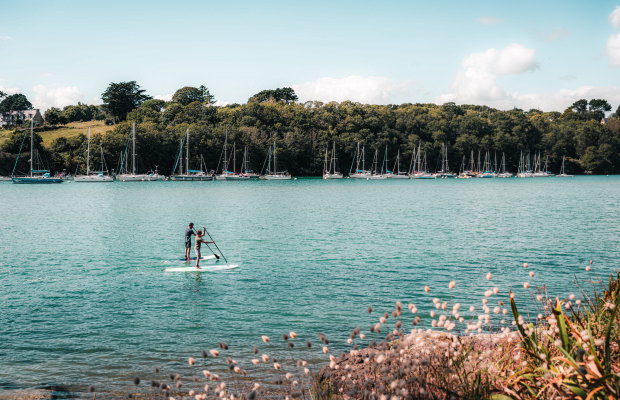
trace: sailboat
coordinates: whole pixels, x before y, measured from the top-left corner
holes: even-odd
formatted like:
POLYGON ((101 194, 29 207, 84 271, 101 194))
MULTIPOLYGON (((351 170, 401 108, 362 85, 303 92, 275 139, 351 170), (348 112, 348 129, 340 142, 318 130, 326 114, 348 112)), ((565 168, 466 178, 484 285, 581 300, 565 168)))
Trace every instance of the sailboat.
POLYGON ((414 172, 411 176, 411 178, 416 179, 435 179, 435 175, 432 174, 427 170, 426 152, 423 153, 423 158, 421 158, 421 143, 419 144, 416 158, 417 164, 417 170, 414 164, 414 172))
POLYGON ((216 175, 215 178, 217 180, 249 180, 250 177, 236 172, 236 150, 235 141, 233 144, 230 157, 227 157, 227 129, 226 131, 225 141, 223 149, 223 163, 222 170, 221 174, 216 175), (230 164, 232 160, 232 171, 229 170, 230 164))
MULTIPOLYGON (((33 126, 34 122, 31 118, 30 141, 30 171, 28 176, 17 177, 14 175, 23 146, 24 140, 22 142, 20 149, 11 177, 13 183, 18 184, 33 184, 62 183, 64 179, 60 178, 51 177, 49 170, 45 170, 39 169, 35 170, 33 164, 34 158, 36 154, 34 147, 33 126)), ((26 129, 23 139, 26 137, 28 131, 26 129)))
POLYGON ((540 167, 541 161, 541 157, 539 152, 537 160, 537 165, 536 172, 532 175, 535 177, 551 177, 555 175, 547 170, 548 162, 548 156, 546 156, 546 158, 545 163, 543 168, 540 167))
POLYGON ((435 174, 435 178, 436 177, 444 179, 449 178, 453 178, 457 175, 449 171, 449 166, 447 154, 447 146, 444 142, 444 144, 442 144, 442 169, 435 174))
POLYGON ((360 153, 360 143, 358 140, 356 151, 354 157, 354 162, 356 165, 354 173, 352 164, 350 172, 349 177, 353 179, 368 179, 371 175, 370 171, 365 170, 365 146, 362 146, 362 149, 360 153), (360 162, 361 164, 361 170, 360 167, 360 162))
POLYGON ((523 152, 522 151, 520 155, 519 170, 516 177, 521 178, 528 178, 533 177, 533 175, 530 164, 530 159, 529 154, 528 152, 527 159, 523 156, 523 152))
POLYGON ((179 173, 171 176, 171 180, 178 181, 213 181, 213 174, 210 174, 203 171, 204 161, 202 155, 200 157, 200 170, 189 170, 189 128, 187 128, 185 137, 181 141, 179 152, 173 171, 179 168, 179 173), (185 169, 183 171, 183 149, 185 143, 185 169))
MULTIPOLYGON (((400 169, 400 149, 398 149, 393 169, 393 171, 387 171, 388 178, 393 179, 410 179, 409 174, 406 172, 401 172, 400 169)), ((386 155, 387 153, 387 147, 386 149, 386 155)))
POLYGON ((113 182, 114 178, 108 175, 105 168, 105 164, 102 147, 100 147, 101 153, 101 167, 99 171, 90 171, 90 153, 91 131, 89 126, 88 131, 87 158, 86 169, 86 175, 79 175, 75 176, 74 181, 77 182, 113 182))
POLYGON ((491 167, 490 162, 490 155, 488 151, 487 151, 485 155, 483 167, 483 171, 482 171, 478 174, 478 178, 493 178, 494 176, 494 172, 491 167))
POLYGON ((165 180, 165 176, 158 174, 157 169, 154 171, 150 171, 145 174, 136 174, 136 148, 135 141, 136 143, 135 128, 135 121, 132 124, 132 129, 130 138, 132 145, 132 151, 131 172, 128 172, 127 163, 127 154, 129 147, 129 139, 122 159, 121 164, 124 168, 122 172, 115 177, 122 182, 133 181, 152 181, 165 180))
POLYGON ((247 146, 245 146, 244 149, 244 154, 242 164, 242 174, 252 179, 257 178, 259 178, 259 174, 254 172, 251 168, 250 170, 250 164, 248 150, 247 146))
POLYGON ((331 156, 328 162, 328 148, 326 145, 324 165, 323 179, 343 179, 343 174, 336 171, 336 160, 335 145, 335 141, 333 141, 331 156))
MULTIPOLYGON (((383 174, 383 169, 385 162, 385 156, 382 164, 381 169, 378 169, 378 149, 375 149, 375 152, 373 160, 373 170, 371 174, 367 177, 367 179, 372 180, 380 180, 387 179, 387 174, 383 174)), ((386 147, 386 151, 387 153, 387 149, 386 147)))
POLYGON ((555 176, 560 177, 574 177, 574 175, 566 174, 565 171, 565 156, 563 156, 563 158, 560 173, 557 175, 555 176))
POLYGON ((502 153, 502 159, 501 164, 499 170, 503 171, 501 172, 496 176, 499 178, 508 178, 513 177, 513 174, 509 172, 506 172, 506 166, 505 155, 506 154, 502 153))
POLYGON ((268 158, 269 158, 266 174, 260 177, 260 179, 265 180, 291 180, 292 178, 290 174, 286 171, 282 171, 278 172, 277 169, 276 146, 275 138, 274 140, 273 146, 270 146, 268 158), (273 170, 272 167, 272 163, 271 161, 273 157, 273 170))

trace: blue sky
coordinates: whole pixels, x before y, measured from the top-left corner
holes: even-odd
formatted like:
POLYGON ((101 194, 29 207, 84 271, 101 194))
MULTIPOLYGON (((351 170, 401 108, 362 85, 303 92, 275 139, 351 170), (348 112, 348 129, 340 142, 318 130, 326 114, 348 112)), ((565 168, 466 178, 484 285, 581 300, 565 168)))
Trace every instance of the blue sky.
POLYGON ((220 104, 243 103, 259 90, 293 86, 301 100, 342 101, 347 99, 366 103, 445 102, 484 104, 504 109, 516 107, 560 111, 579 98, 606 98, 615 109, 620 103, 620 1, 479 1, 474 3, 451 1, 237 1, 219 2, 182 0, 172 1, 111 1, 102 2, 72 1, 23 1, 4 4, 0 21, 0 91, 25 93, 37 109, 83 102, 100 103, 100 96, 110 82, 136 80, 150 95, 168 99, 179 87, 206 85, 220 104))

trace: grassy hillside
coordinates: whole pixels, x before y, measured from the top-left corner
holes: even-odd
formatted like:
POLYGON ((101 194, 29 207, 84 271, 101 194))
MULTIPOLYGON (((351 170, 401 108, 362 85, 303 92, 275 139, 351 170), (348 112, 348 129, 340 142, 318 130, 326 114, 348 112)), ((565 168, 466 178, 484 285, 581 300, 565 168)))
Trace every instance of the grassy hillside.
MULTIPOLYGON (((91 126, 91 135, 100 134, 104 134, 113 129, 113 126, 108 126, 104 124, 104 121, 89 121, 85 122, 74 122, 61 126, 57 129, 41 132, 39 133, 43 139, 43 145, 48 148, 56 138, 63 137, 70 138, 82 134, 86 135, 88 132, 88 127, 91 126)), ((12 129, 8 130, 0 130, 0 144, 6 140, 13 131, 12 129)))

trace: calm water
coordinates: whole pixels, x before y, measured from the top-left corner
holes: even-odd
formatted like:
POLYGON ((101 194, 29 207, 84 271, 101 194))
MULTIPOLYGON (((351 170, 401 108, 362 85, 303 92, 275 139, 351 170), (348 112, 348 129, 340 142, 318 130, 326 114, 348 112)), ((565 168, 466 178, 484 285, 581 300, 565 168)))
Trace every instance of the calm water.
POLYGON ((0 184, 0 389, 65 385, 78 392, 92 384, 100 390, 124 390, 135 375, 147 376, 157 364, 164 372, 184 370, 188 356, 200 356, 200 350, 215 348, 220 340, 230 345, 228 353, 246 366, 262 334, 271 335, 273 342, 260 348, 272 355, 283 349, 281 333, 296 330, 299 344, 310 338, 319 349, 316 332, 325 332, 335 353, 348 349, 344 341, 356 325, 364 331, 397 301, 413 301, 426 316, 433 296, 449 299, 448 281, 456 279, 455 299, 478 305, 483 291, 496 284, 505 296, 513 284, 522 299, 527 293, 521 283, 547 284, 552 294, 563 295, 576 291, 571 280, 591 277, 583 269, 591 258, 601 277, 616 270, 620 264, 620 177, 579 177, 572 179, 393 181, 325 181, 305 178, 289 182, 171 182, 99 184, 75 183, 48 186, 0 184), (214 274, 164 273, 163 269, 183 254, 183 230, 189 221, 206 226, 230 261, 241 265, 234 271, 214 274), (532 281, 521 266, 526 261, 537 274, 532 281), (491 284, 483 278, 489 270, 495 276, 491 284), (432 287, 431 297, 422 291, 425 283, 432 287), (370 317, 365 309, 372 304, 376 311, 370 317))

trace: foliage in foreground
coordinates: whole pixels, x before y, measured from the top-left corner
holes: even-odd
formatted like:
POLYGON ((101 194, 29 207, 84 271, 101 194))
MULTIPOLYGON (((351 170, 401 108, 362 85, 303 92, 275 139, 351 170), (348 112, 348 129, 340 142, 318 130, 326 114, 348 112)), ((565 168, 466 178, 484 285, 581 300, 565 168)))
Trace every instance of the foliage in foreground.
MULTIPOLYGON (((202 358, 188 358, 190 374, 165 374, 157 368, 149 384, 135 378, 137 389, 130 397, 171 399, 190 398, 197 400, 216 399, 294 398, 313 399, 484 399, 495 400, 518 399, 618 399, 620 392, 620 317, 617 310, 620 305, 620 273, 605 285, 599 280, 587 291, 581 288, 581 299, 572 294, 566 300, 548 298, 544 286, 530 290, 534 303, 527 309, 540 311, 530 318, 519 313, 514 294, 510 293, 508 306, 504 307, 496 286, 481 293, 481 306, 470 305, 468 310, 449 299, 433 298, 430 318, 420 316, 416 305, 408 304, 409 314, 398 301, 391 313, 384 312, 366 333, 355 327, 347 341, 352 349, 338 358, 331 353, 330 340, 319 332, 320 345, 313 347, 310 341, 304 342, 294 331, 281 335, 287 351, 279 352, 270 337, 262 336, 262 345, 253 347, 255 358, 246 367, 229 357, 220 365, 229 346, 219 342, 219 349, 202 350, 202 358), (409 319, 415 328, 408 334, 403 333, 403 322, 409 319), (323 363, 321 357, 329 357, 329 363, 318 372, 311 369, 323 363), (510 315, 512 309, 513 322, 503 319, 510 315)), ((535 273, 525 264, 530 278, 535 273)), ((453 280, 448 287, 453 290, 456 284, 453 280)), ((525 281, 524 288, 529 289, 530 283, 525 281)), ((486 277, 490 282, 493 277, 488 273, 486 277)))

